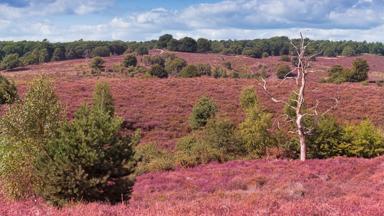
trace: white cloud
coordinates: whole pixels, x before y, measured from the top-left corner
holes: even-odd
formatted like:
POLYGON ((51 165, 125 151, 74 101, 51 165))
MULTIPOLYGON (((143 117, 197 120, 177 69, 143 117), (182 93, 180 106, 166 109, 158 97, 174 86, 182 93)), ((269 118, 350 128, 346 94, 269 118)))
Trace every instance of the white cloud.
POLYGON ((72 22, 64 26, 58 24, 39 20, 35 21, 28 21, 28 16, 40 16, 43 20, 47 15, 72 13, 76 16, 88 14, 103 10, 112 4, 114 0, 41 0, 29 0, 29 6, 22 8, 16 8, 0 3, 0 39, 38 39, 47 38, 53 41, 70 40, 76 40, 80 38, 97 40, 98 39, 146 40, 153 39, 164 33, 171 33, 178 38, 185 36, 202 37, 213 39, 241 39, 264 38, 278 35, 297 36, 298 31, 305 31, 308 36, 315 39, 350 40, 384 41, 384 16, 382 12, 384 8, 384 1, 380 0, 275 0, 224 0, 216 3, 196 4, 180 10, 171 10, 164 8, 157 8, 124 16, 117 14, 105 23, 81 25, 72 22))

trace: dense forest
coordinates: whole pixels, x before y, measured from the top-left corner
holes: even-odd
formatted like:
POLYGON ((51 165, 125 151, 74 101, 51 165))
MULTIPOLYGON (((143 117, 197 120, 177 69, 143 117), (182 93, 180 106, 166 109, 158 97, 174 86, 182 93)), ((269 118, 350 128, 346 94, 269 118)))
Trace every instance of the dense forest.
MULTIPOLYGON (((257 58, 292 54, 292 49, 289 37, 275 37, 267 39, 241 40, 211 40, 200 38, 198 40, 188 37, 182 38, 178 40, 169 34, 165 34, 158 39, 144 42, 102 41, 88 41, 80 40, 72 42, 58 43, 52 43, 47 40, 39 41, 4 41, 0 42, 0 57, 2 69, 10 69, 24 65, 37 64, 52 61, 57 61, 71 59, 86 58, 98 56, 103 57, 113 55, 120 55, 126 52, 135 52, 140 55, 148 54, 148 50, 155 48, 166 49, 173 51, 190 52, 209 53, 220 53, 228 55, 244 55, 257 58)), ((374 42, 337 41, 319 40, 313 40, 309 45, 307 49, 309 53, 314 53, 325 56, 332 57, 340 55, 349 56, 359 55, 365 53, 384 55, 384 43, 374 42)))

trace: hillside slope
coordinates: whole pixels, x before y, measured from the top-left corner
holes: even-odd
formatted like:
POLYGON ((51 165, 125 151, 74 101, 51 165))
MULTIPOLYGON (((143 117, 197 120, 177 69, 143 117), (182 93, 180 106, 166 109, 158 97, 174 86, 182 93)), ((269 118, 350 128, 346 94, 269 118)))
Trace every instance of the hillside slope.
POLYGON ((159 215, 381 215, 384 207, 384 157, 368 160, 367 159, 339 158, 324 160, 309 160, 305 162, 275 160, 235 161, 224 164, 211 164, 189 169, 184 169, 170 172, 152 173, 138 177, 134 187, 132 197, 128 205, 121 204, 116 206, 95 203, 70 206, 60 210, 49 207, 41 201, 9 202, 0 199, 0 215, 159 215))

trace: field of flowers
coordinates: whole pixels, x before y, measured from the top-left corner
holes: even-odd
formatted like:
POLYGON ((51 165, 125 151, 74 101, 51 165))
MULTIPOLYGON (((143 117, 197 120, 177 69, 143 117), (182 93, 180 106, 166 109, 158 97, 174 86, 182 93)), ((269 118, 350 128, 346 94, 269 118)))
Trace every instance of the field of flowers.
MULTIPOLYGON (((166 215, 381 215, 384 208, 384 157, 369 160, 337 158, 326 160, 310 160, 306 162, 278 160, 235 161, 223 164, 211 164, 189 169, 182 169, 170 172, 150 173, 138 177, 129 204, 112 205, 96 203, 71 205, 62 209, 56 209, 37 199, 15 202, 8 201, 0 196, 0 215, 166 215)), ((74 112, 80 105, 91 101, 93 88, 98 81, 107 81, 111 86, 117 114, 123 118, 125 127, 130 130, 141 129, 143 136, 142 143, 155 143, 167 148, 173 148, 177 139, 189 133, 188 117, 195 102, 202 95, 211 96, 219 106, 219 115, 230 119, 237 123, 241 121, 243 115, 239 103, 239 94, 244 87, 254 86, 262 103, 274 116, 276 125, 280 120, 283 105, 274 103, 264 94, 256 79, 217 79, 206 77, 185 79, 177 78, 160 79, 150 78, 129 78, 112 74, 100 77, 85 76, 81 73, 88 68, 89 59, 58 62, 32 66, 5 75, 15 80, 21 95, 25 92, 27 82, 39 73, 49 74, 55 82, 56 92, 71 118, 74 112)), ((331 112, 339 121, 354 122, 369 118, 377 125, 384 125, 384 88, 374 84, 364 85, 360 83, 330 84, 316 82, 325 74, 326 69, 335 64, 340 64, 349 68, 354 58, 318 58, 313 67, 315 73, 311 73, 307 103, 312 106, 318 99, 320 110, 325 110, 332 106, 334 97, 339 98, 339 105, 331 112)), ((240 56, 226 56, 214 54, 198 54, 176 53, 180 57, 185 59, 190 63, 209 63, 213 65, 220 65, 228 60, 235 69, 249 71, 261 64, 267 65, 272 76, 268 81, 270 90, 279 98, 288 99, 295 81, 288 81, 282 85, 274 78, 273 69, 279 62, 279 57, 271 57, 264 59, 256 59, 240 56)), ((371 79, 384 74, 384 57, 372 56, 363 56, 369 62, 371 69, 371 79)), ((105 57, 107 68, 122 61, 122 56, 105 57)))

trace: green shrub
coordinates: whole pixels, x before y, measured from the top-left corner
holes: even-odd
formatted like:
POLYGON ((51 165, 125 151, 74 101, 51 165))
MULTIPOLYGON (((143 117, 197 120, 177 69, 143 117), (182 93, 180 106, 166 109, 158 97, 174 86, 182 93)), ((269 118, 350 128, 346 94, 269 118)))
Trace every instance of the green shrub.
POLYGON ((158 55, 154 56, 146 55, 148 56, 144 56, 143 59, 144 64, 148 66, 151 65, 156 65, 156 64, 160 65, 164 67, 165 63, 165 59, 161 56, 158 55))
POLYGON ((384 154, 384 136, 382 131, 377 128, 369 121, 365 120, 360 123, 361 124, 347 126, 345 129, 344 142, 340 147, 340 151, 345 155, 357 157, 362 157, 369 158, 378 156, 384 154))
POLYGON ((202 76, 211 76, 211 68, 210 64, 196 64, 197 70, 199 75, 202 76))
POLYGON ((279 64, 277 68, 276 75, 279 79, 284 79, 284 78, 292 76, 291 72, 291 68, 288 65, 284 64, 279 64))
MULTIPOLYGON (((69 201, 106 201, 115 203, 129 199, 131 188, 133 184, 133 175, 136 162, 134 159, 134 148, 139 140, 138 134, 131 137, 122 135, 120 131, 122 124, 122 120, 99 106, 88 107, 83 105, 76 113, 72 122, 64 124, 60 129, 58 133, 45 147, 45 153, 40 155, 36 163, 37 175, 42 179, 36 190, 39 195, 49 202, 55 205, 61 206, 69 201)), ((103 90, 96 93, 106 94, 103 90)), ((103 98, 102 95, 94 98, 103 98)), ((98 104, 96 100, 93 104, 98 104)))
POLYGON ((168 77, 168 73, 165 71, 164 67, 163 67, 160 65, 157 64, 152 66, 149 72, 151 76, 157 77, 160 78, 166 78, 168 77))
POLYGON ((97 56, 98 57, 95 57, 91 60, 90 65, 93 74, 97 74, 101 73, 101 71, 105 68, 104 64, 105 62, 102 58, 97 56))
POLYGON ((42 76, 41 78, 32 81, 23 100, 11 106, 5 114, 0 120, 0 174, 2 191, 10 198, 26 198, 34 194, 34 188, 40 184, 40 180, 35 174, 36 170, 34 164, 37 157, 44 152, 45 147, 50 139, 55 136, 57 131, 61 125, 64 118, 62 108, 54 92, 51 82, 42 76))
POLYGON ((292 66, 297 67, 298 67, 299 62, 299 58, 297 56, 293 56, 291 59, 291 62, 292 66))
POLYGON ((0 105, 5 104, 10 104, 15 102, 18 98, 17 89, 15 83, 10 81, 5 77, 0 75, 0 105))
POLYGON ((358 58, 353 63, 351 71, 351 74, 347 75, 347 80, 350 82, 360 82, 368 79, 368 76, 369 66, 366 60, 358 58))
POLYGON ((135 67, 137 64, 137 60, 136 56, 132 55, 126 55, 124 58, 123 62, 122 63, 123 66, 126 67, 135 67))
POLYGON ((101 46, 97 47, 92 51, 91 56, 92 57, 105 57, 110 56, 111 52, 109 47, 107 46, 101 46))
POLYGON ((149 51, 147 47, 144 46, 140 46, 135 49, 136 54, 141 56, 144 55, 148 55, 149 53, 149 51))
POLYGON ((231 121, 224 119, 219 119, 213 118, 208 121, 203 131, 203 142, 205 145, 210 146, 215 149, 219 150, 220 154, 220 161, 230 160, 240 156, 244 154, 244 148, 240 141, 237 137, 236 131, 236 127, 231 121))
POLYGON ((152 144, 140 144, 142 145, 138 145, 135 149, 135 155, 136 159, 138 162, 136 170, 136 174, 139 175, 149 172, 156 171, 165 171, 174 169, 175 164, 173 159, 173 155, 170 153, 157 147, 156 145, 152 144))
POLYGON ((218 110, 217 106, 211 98, 204 96, 200 98, 199 98, 192 110, 192 113, 189 119, 190 127, 195 130, 205 126, 207 123, 209 119, 214 118, 218 110))
POLYGON ((259 103, 254 88, 247 88, 242 91, 240 98, 240 103, 245 113, 245 117, 244 121, 240 123, 239 128, 239 134, 242 140, 245 149, 249 157, 260 157, 265 155, 268 147, 271 147, 275 143, 273 138, 273 134, 269 131, 272 125, 272 115, 264 111, 259 103))
POLYGON ((308 137, 308 141, 307 152, 309 158, 317 158, 322 159, 336 156, 340 155, 340 151, 339 147, 343 142, 344 135, 344 131, 343 127, 339 124, 337 122, 334 118, 328 116, 324 116, 317 121, 312 129, 311 133, 308 137))
POLYGON ((228 76, 227 71, 227 70, 221 67, 215 67, 212 73, 212 76, 215 78, 226 78, 228 76))
POLYGON ((108 83, 104 82, 99 82, 101 83, 97 83, 94 91, 93 98, 93 106, 98 109, 106 113, 109 113, 110 115, 114 115, 114 103, 113 98, 110 92, 110 87, 108 83))
POLYGON ((165 70, 170 74, 175 75, 179 74, 182 69, 187 66, 187 62, 184 59, 180 58, 172 58, 174 59, 169 58, 165 63, 165 70))
POLYGON ((180 139, 177 143, 176 147, 175 156, 175 165, 183 167, 191 167, 196 166, 200 164, 204 164, 208 163, 212 161, 219 161, 221 153, 218 149, 214 148, 211 146, 204 143, 198 138, 193 135, 189 135, 180 139))
POLYGON ((5 56, 2 61, 0 67, 3 70, 11 70, 17 67, 21 66, 21 60, 20 62, 18 54, 10 54, 6 56, 5 56))
POLYGON ((182 69, 179 74, 180 77, 188 78, 197 77, 201 75, 198 72, 198 68, 194 65, 188 65, 182 69))
POLYGON ((355 49, 353 47, 349 46, 345 46, 343 49, 342 54, 342 56, 345 56, 350 57, 355 55, 355 49))

